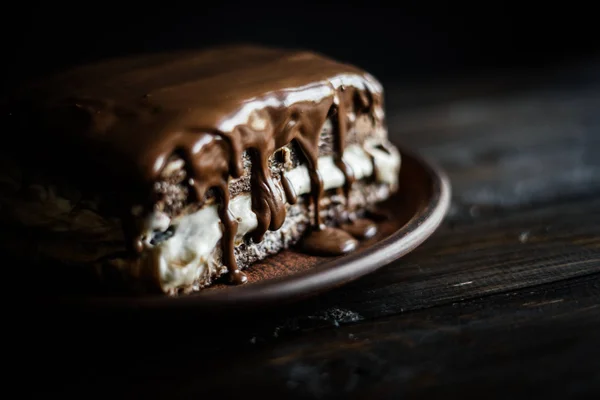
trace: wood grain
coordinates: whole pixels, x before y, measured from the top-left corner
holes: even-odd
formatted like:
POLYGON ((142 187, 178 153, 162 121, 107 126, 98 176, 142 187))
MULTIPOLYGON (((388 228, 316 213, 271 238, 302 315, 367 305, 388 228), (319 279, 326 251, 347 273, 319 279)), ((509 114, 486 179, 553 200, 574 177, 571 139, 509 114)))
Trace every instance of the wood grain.
MULTIPOLYGON (((379 320, 312 332, 312 346, 305 346, 306 337, 300 336, 271 346, 233 366, 238 384, 256 394, 263 390, 297 398, 321 398, 325 396, 335 398, 375 398, 390 399, 405 396, 422 398, 437 397, 480 398, 484 392, 486 398, 503 398, 525 392, 534 397, 574 397, 600 389, 600 349, 597 345, 597 331, 600 326, 600 280, 586 277, 532 289, 518 294, 496 296, 436 308, 427 313, 414 313, 379 320)), ((183 381, 178 381, 186 394, 199 395, 202 391, 183 381)), ((210 383, 216 387, 227 384, 222 374, 216 374, 210 383)))

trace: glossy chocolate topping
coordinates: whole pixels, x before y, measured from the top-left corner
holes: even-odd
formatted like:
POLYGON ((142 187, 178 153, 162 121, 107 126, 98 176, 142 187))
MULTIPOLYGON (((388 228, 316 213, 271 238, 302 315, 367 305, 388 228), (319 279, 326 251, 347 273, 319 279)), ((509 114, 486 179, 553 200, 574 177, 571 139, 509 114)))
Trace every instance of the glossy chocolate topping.
MULTIPOLYGON (((252 162, 251 175, 252 208, 258 219, 258 226, 252 234, 253 241, 260 241, 266 231, 280 228, 286 216, 285 202, 296 203, 297 197, 285 176, 272 177, 268 160, 277 150, 295 141, 304 156, 310 174, 313 223, 303 247, 316 253, 343 254, 356 248, 356 240, 342 230, 323 226, 319 211, 319 201, 323 192, 323 183, 318 168, 320 131, 327 118, 333 119, 334 161, 345 176, 344 190, 347 195, 354 180, 352 169, 342 160, 346 134, 356 115, 367 114, 373 118, 373 123, 383 123, 382 90, 378 82, 364 71, 312 53, 287 51, 249 46, 231 46, 211 50, 132 57, 77 68, 30 87, 26 93, 31 104, 55 138, 73 151, 85 150, 89 157, 89 168, 134 181, 142 188, 128 207, 137 204, 152 206, 152 201, 146 201, 154 184, 172 155, 177 154, 185 160, 189 185, 198 201, 203 201, 209 188, 218 193, 223 231, 222 241, 223 261, 235 282, 243 282, 245 278, 237 268, 233 250, 237 224, 228 209, 229 196, 228 181, 243 175, 242 154, 247 151, 252 162)), ((139 234, 132 232, 133 249, 143 250, 139 234)), ((358 237, 370 225, 362 222, 360 227, 355 224, 352 233, 358 237)))

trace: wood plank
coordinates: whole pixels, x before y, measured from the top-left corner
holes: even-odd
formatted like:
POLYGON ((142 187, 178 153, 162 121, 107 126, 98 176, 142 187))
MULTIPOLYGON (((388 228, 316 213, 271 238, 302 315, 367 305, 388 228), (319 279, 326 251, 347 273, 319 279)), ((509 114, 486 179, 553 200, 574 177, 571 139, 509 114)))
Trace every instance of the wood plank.
POLYGON ((596 156, 600 148, 600 116, 597 111, 600 107, 600 97, 598 90, 583 89, 575 91, 539 91, 501 98, 486 98, 472 99, 404 112, 399 110, 388 116, 392 139, 417 149, 447 169, 453 185, 456 215, 468 215, 471 207, 516 207, 597 193, 600 189, 600 158, 596 156))
MULTIPOLYGON (((234 366, 238 385, 246 384, 274 392, 323 398, 329 396, 340 398, 351 394, 353 398, 397 398, 402 395, 423 397, 427 395, 468 398, 505 398, 518 393, 542 396, 574 398, 582 394, 600 393, 600 347, 596 338, 600 327, 600 282, 597 276, 537 288, 533 290, 448 306, 392 318, 355 324, 338 329, 316 331, 309 338, 302 336, 264 348, 256 358, 251 357, 234 366)), ((199 393, 193 386, 187 385, 191 393, 199 393)), ((211 382, 217 387, 225 380, 211 382)))
MULTIPOLYGON (((528 393, 537 397, 545 396, 575 398, 582 394, 600 393, 600 347, 596 344, 600 325, 600 274, 535 287, 526 291, 508 293, 385 318, 358 322, 337 328, 305 330, 301 333, 275 338, 269 343, 229 343, 222 351, 211 353, 205 350, 213 344, 207 338, 178 326, 161 342, 149 347, 153 333, 131 337, 133 345, 100 346, 98 351, 85 353, 82 357, 94 356, 94 363, 70 363, 60 374, 74 373, 69 381, 54 381, 52 387, 68 393, 76 393, 93 386, 97 393, 114 393, 113 388, 119 387, 118 395, 148 398, 186 398, 220 393, 235 396, 271 395, 287 398, 397 398, 402 395, 420 398, 435 396, 470 398, 499 398, 528 393)), ((127 338, 127 332, 121 332, 121 339, 127 338)), ((43 386, 44 392, 48 393, 50 386, 43 386)))

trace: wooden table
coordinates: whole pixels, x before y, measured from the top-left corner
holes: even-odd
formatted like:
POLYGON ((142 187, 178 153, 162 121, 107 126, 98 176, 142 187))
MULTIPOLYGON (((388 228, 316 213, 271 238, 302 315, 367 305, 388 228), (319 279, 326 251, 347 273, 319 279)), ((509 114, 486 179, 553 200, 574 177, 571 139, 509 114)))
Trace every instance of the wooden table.
POLYGON ((69 392, 84 398, 89 394, 107 393, 112 397, 156 398, 249 397, 394 399, 409 397, 503 398, 515 395, 574 398, 600 393, 600 75, 599 63, 554 71, 498 72, 493 79, 474 76, 459 84, 413 88, 387 83, 389 124, 392 138, 423 153, 445 167, 453 183, 453 204, 443 227, 412 254, 357 282, 285 309, 229 318, 219 322, 196 320, 192 314, 155 315, 136 313, 124 315, 84 314, 73 316, 49 309, 28 319, 37 325, 34 357, 25 371, 29 374, 41 373, 23 389, 69 392))

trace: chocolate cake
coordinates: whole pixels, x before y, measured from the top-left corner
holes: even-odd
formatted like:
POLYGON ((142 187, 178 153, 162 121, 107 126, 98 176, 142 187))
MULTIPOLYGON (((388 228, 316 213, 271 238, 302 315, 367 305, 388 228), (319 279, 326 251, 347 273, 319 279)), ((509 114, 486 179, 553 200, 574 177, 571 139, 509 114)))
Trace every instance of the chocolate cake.
POLYGON ((388 141, 384 115, 383 91, 379 82, 363 70, 314 53, 249 46, 228 46, 213 49, 127 57, 74 68, 24 86, 3 101, 3 115, 15 144, 1 148, 0 206, 5 246, 19 257, 43 261, 59 261, 62 265, 94 269, 102 279, 125 282, 130 289, 156 290, 173 295, 201 290, 226 273, 229 281, 237 285, 247 281, 242 269, 291 246, 310 253, 335 256, 354 251, 359 241, 373 235, 377 226, 363 215, 366 209, 396 192, 401 155, 388 141))

